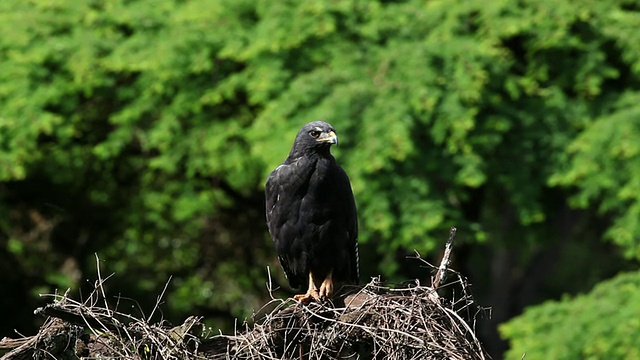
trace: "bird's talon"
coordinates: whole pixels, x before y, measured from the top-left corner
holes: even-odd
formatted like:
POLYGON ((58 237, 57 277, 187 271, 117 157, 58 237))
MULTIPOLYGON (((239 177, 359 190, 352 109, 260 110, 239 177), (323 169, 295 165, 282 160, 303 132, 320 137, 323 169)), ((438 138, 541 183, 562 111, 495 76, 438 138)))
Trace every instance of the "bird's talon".
POLYGON ((294 300, 304 304, 308 304, 311 301, 312 297, 310 294, 297 294, 299 295, 294 295, 294 300))
POLYGON ((294 295, 293 299, 302 303, 307 304, 311 302, 311 300, 313 300, 317 302, 320 302, 321 297, 318 292, 316 289, 316 291, 306 292, 308 293, 294 295))

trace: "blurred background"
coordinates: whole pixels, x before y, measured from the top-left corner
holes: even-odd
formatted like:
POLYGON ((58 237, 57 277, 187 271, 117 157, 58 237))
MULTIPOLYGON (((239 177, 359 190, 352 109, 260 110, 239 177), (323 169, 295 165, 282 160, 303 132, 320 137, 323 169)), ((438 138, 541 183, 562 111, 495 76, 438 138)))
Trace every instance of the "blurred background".
POLYGON ((640 2, 619 0, 377 1, 153 0, 2 0, 0 8, 0 336, 32 335, 40 324, 32 310, 52 300, 38 296, 67 290, 74 299, 86 299, 97 277, 97 254, 109 296, 122 296, 118 310, 147 317, 168 281, 159 316, 178 324, 190 315, 203 315, 210 327, 229 332, 268 301, 268 267, 278 298, 291 295, 273 252, 264 219, 264 183, 269 172, 285 159, 298 129, 306 122, 321 119, 333 124, 341 140, 333 154, 350 175, 359 211, 363 283, 376 274, 391 282, 417 278, 427 284, 432 273, 410 258, 416 251, 432 263, 438 263, 451 225, 458 228, 452 268, 468 277, 478 303, 493 310, 478 314, 476 325, 484 345, 495 359, 531 359, 640 359, 640 54, 640 2))

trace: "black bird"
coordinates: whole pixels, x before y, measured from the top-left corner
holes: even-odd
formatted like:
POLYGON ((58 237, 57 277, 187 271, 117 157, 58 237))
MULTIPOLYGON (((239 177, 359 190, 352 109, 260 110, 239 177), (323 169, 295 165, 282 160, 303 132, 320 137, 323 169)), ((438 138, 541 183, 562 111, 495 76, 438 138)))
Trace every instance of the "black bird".
POLYGON ((294 299, 304 302, 329 298, 333 295, 334 281, 357 284, 359 277, 359 262, 357 236, 358 229, 356 207, 349 179, 346 173, 336 162, 330 151, 331 145, 339 143, 335 129, 328 123, 321 121, 315 121, 304 125, 297 135, 289 155, 284 162, 271 173, 266 182, 266 218, 270 234, 275 244, 277 255, 292 288, 308 285, 308 291, 304 294, 295 295, 294 299))

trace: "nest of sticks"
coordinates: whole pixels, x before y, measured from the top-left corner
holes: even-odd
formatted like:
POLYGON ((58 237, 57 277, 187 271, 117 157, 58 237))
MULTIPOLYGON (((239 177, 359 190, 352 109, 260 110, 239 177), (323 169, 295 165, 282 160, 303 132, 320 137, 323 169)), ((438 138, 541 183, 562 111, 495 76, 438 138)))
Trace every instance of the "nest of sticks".
POLYGON ((423 286, 417 281, 395 285, 384 284, 376 277, 364 286, 347 288, 332 302, 303 304, 290 300, 273 299, 255 314, 251 323, 246 323, 232 335, 223 334, 211 336, 201 323, 201 317, 190 317, 182 325, 173 327, 164 322, 153 323, 113 309, 108 305, 102 285, 104 280, 99 279, 89 299, 83 302, 74 301, 66 295, 57 295, 52 303, 35 312, 49 317, 37 335, 18 339, 1 339, 0 354, 5 353, 2 359, 65 358, 91 357, 96 358, 149 359, 467 359, 483 359, 488 358, 476 336, 472 325, 479 308, 467 291, 468 286, 464 279, 455 272, 457 279, 444 284, 444 275, 454 273, 447 269, 448 257, 453 236, 454 228, 443 260, 429 286, 423 286), (447 299, 438 295, 445 289, 454 299, 447 299))
POLYGON ((433 288, 414 283, 391 287, 381 284, 377 278, 354 293, 343 298, 345 306, 335 306, 313 303, 306 305, 273 299, 276 306, 254 324, 231 336, 217 335, 219 351, 215 359, 485 359, 485 354, 472 328, 455 308, 469 307, 468 298, 454 303, 439 297, 433 288))

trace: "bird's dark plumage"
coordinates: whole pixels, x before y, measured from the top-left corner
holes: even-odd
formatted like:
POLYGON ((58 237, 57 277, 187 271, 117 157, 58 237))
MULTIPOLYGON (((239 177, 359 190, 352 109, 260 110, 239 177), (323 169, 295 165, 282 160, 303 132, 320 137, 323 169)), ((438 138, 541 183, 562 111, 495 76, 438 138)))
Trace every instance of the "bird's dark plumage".
POLYGON ((330 297, 333 291, 333 280, 339 282, 358 283, 359 274, 356 207, 348 176, 336 162, 330 151, 330 146, 338 142, 334 128, 326 122, 314 121, 303 126, 297 135, 290 153, 286 160, 271 173, 266 184, 266 215, 268 228, 275 245, 277 254, 291 286, 295 288, 306 285, 310 287, 305 299, 330 297), (322 281, 321 287, 313 295, 314 280, 322 281))

